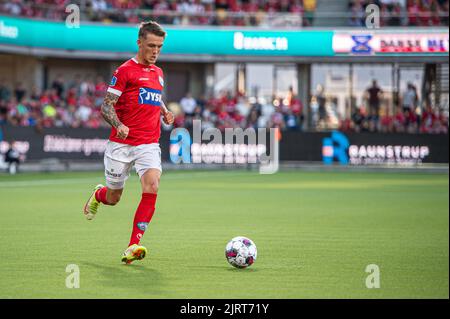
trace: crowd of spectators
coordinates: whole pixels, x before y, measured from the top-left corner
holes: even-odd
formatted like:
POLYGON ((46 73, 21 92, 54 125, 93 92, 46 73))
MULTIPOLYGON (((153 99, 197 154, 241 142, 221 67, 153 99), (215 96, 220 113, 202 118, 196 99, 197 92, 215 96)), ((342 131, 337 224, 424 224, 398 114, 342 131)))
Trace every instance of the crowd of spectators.
POLYGON ((344 132, 350 131, 355 132, 370 132, 393 133, 417 133, 440 134, 448 134, 448 116, 440 109, 434 108, 428 104, 423 111, 417 111, 407 110, 399 106, 393 114, 386 112, 380 115, 368 112, 364 107, 356 108, 351 117, 351 118, 341 121, 339 129, 344 132))
POLYGON ((412 82, 408 83, 406 89, 400 97, 394 112, 390 111, 389 107, 381 107, 381 100, 383 95, 383 91, 374 80, 371 86, 366 91, 365 106, 356 107, 350 118, 340 121, 340 130, 344 131, 365 132, 400 133, 413 133, 448 134, 448 115, 441 108, 432 107, 430 101, 424 101, 424 108, 421 105, 417 88, 412 82))
POLYGON ((303 111, 303 104, 296 96, 291 88, 285 97, 274 97, 270 102, 263 99, 248 98, 241 94, 232 95, 230 91, 224 91, 217 95, 209 98, 194 99, 189 92, 179 103, 170 106, 175 113, 175 127, 191 127, 194 120, 201 120, 202 129, 213 128, 218 128, 223 131, 227 128, 252 128, 256 129, 261 128, 269 128, 276 127, 282 130, 302 130, 304 120, 303 111))
POLYGON ((380 9, 380 26, 418 26, 422 27, 445 26, 449 26, 449 0, 351 0, 349 3, 349 10, 351 14, 348 25, 360 27, 365 26, 366 16, 366 9, 369 4, 376 4, 380 9))
MULTIPOLYGON (((82 19, 107 23, 113 22, 124 23, 138 23, 144 20, 153 19, 163 24, 186 25, 212 25, 257 26, 284 23, 289 26, 312 26, 316 12, 317 0, 168 0, 87 0, 83 2, 70 0, 10 0, 0 5, 0 13, 62 21, 67 17, 66 6, 72 3, 80 5, 82 19), (278 13, 285 14, 283 19, 273 19, 273 15, 278 13)), ((365 26, 366 20, 366 7, 371 4, 376 4, 380 7, 381 26, 449 26, 449 0, 349 0, 349 12, 337 13, 336 19, 345 19, 345 15, 350 15, 348 25, 360 27, 365 26)))
POLYGON ((108 125, 103 120, 100 111, 101 104, 106 91, 107 85, 101 77, 97 77, 95 80, 89 76, 83 79, 77 75, 71 82, 66 83, 62 76, 58 76, 53 82, 50 88, 40 92, 36 87, 27 92, 22 83, 17 83, 14 88, 10 88, 5 82, 5 80, 0 80, 0 124, 8 123, 17 126, 33 126, 38 129, 52 127, 72 127, 76 128, 81 127, 97 128, 108 125))
MULTIPOLYGON (((258 26, 267 23, 267 19, 271 14, 282 13, 300 17, 296 20, 305 25, 311 25, 316 5, 316 0, 173 0, 169 1, 159 0, 87 0, 84 5, 80 5, 82 19, 107 23, 111 22, 126 23, 138 23, 144 20, 153 19, 162 24, 204 25, 258 26)), ((77 3, 77 1, 61 0, 12 0, 0 6, 0 12, 15 15, 63 21, 67 15, 65 11, 66 6, 71 3, 77 3)), ((296 23, 291 21, 291 25, 296 23)))
MULTIPOLYGON (((249 98, 241 94, 233 94, 229 91, 223 91, 213 96, 194 98, 189 92, 179 101, 169 103, 169 107, 175 114, 174 126, 163 126, 167 131, 175 127, 192 127, 194 120, 201 120, 202 129, 216 127, 223 131, 227 128, 267 128, 276 127, 282 130, 303 131, 306 121, 305 114, 313 118, 308 130, 321 130, 329 128, 322 123, 330 120, 329 114, 324 106, 326 98, 322 95, 314 95, 308 104, 309 112, 305 112, 304 105, 291 88, 284 97, 273 97, 269 102, 263 99, 249 98)), ((54 127, 91 128, 110 127, 101 116, 101 106, 107 85, 100 76, 95 78, 88 76, 83 78, 77 74, 71 81, 66 81, 59 75, 52 83, 49 89, 40 92, 35 88, 30 91, 26 90, 22 84, 18 83, 11 89, 4 80, 0 80, 0 125, 8 123, 9 125, 34 127, 38 129, 54 127)), ((433 107, 428 103, 423 109, 418 106, 417 94, 413 86, 409 84, 395 113, 390 114, 386 107, 380 108, 377 102, 370 102, 369 95, 366 106, 356 107, 350 118, 337 120, 337 128, 343 131, 366 132, 448 133, 448 116, 443 111, 433 107)))
MULTIPOLYGON (((95 79, 91 76, 82 77, 77 75, 70 81, 65 81, 62 75, 58 75, 48 88, 40 92, 36 87, 29 91, 25 89, 23 83, 18 83, 12 88, 7 85, 5 80, 0 80, 0 125, 6 123, 16 126, 30 126, 38 129, 54 127, 90 128, 110 127, 102 118, 101 111, 101 106, 107 85, 101 76, 97 76, 95 79)), ((195 99, 188 93, 183 99, 169 105, 176 115, 174 127, 191 127, 194 119, 201 119, 203 128, 216 127, 222 130, 228 127, 232 128, 239 127, 243 128, 252 127, 278 127, 282 129, 300 130, 303 121, 302 112, 303 105, 291 90, 285 98, 277 98, 269 103, 249 99, 242 95, 233 95, 227 90, 215 96, 195 99)))

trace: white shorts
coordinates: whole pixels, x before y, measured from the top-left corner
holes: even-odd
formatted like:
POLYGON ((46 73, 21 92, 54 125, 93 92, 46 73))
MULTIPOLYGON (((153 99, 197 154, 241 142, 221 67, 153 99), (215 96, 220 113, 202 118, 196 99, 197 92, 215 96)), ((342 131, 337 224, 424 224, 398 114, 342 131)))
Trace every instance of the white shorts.
POLYGON ((122 189, 129 176, 130 171, 133 164, 138 175, 141 178, 148 169, 157 169, 162 172, 161 163, 161 151, 158 143, 146 144, 135 146, 108 141, 104 156, 105 173, 106 181, 106 186, 111 189, 122 189))

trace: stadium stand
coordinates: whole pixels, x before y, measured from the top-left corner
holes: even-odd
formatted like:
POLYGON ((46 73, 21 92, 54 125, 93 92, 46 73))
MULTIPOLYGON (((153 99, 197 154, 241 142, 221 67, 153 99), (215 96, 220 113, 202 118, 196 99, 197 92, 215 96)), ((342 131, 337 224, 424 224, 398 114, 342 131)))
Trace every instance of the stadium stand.
POLYGON ((58 0, 54 1, 44 0, 31 1, 27 0, 4 1, 0 8, 0 13, 18 16, 30 17, 61 21, 65 19, 65 9, 68 4, 80 2, 82 19, 92 21, 107 23, 135 23, 147 19, 153 19, 163 24, 184 25, 260 26, 313 26, 344 25, 358 27, 364 25, 364 15, 366 8, 369 4, 377 4, 381 9, 381 26, 448 26, 449 0, 348 0, 348 11, 344 1, 331 3, 319 0, 175 0, 171 1, 151 0, 102 0, 78 1, 58 0))
MULTIPOLYGON (((72 81, 65 81, 61 76, 54 80, 50 88, 38 93, 37 89, 28 92, 19 82, 14 88, 8 87, 3 80, 0 84, 0 124, 8 123, 17 126, 33 126, 38 129, 46 127, 82 127, 91 128, 108 127, 101 117, 100 108, 107 84, 99 75, 96 79, 76 77, 72 81)), ((269 102, 262 102, 239 94, 233 95, 227 91, 223 91, 217 96, 195 99, 193 112, 186 115, 179 103, 171 103, 171 109, 176 113, 175 127, 190 127, 194 119, 202 120, 203 128, 216 127, 222 129, 239 127, 243 128, 252 127, 277 127, 283 130, 302 130, 304 119, 303 111, 304 103, 298 99, 292 89, 286 97, 278 97, 269 102)), ((369 132, 448 133, 448 115, 441 110, 430 105, 426 105, 423 112, 418 113, 400 106, 395 114, 374 114, 364 107, 358 107, 349 119, 339 119, 339 127, 341 131, 369 132)), ((325 114, 323 119, 318 119, 314 126, 319 130, 325 127, 330 114, 325 114)))

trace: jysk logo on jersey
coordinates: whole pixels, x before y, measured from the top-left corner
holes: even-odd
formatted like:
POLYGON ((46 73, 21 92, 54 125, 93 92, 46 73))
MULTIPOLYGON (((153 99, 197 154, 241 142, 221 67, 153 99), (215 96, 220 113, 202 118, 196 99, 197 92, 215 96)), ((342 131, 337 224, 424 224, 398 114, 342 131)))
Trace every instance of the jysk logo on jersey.
POLYGON ((152 89, 144 87, 139 88, 139 104, 145 104, 155 106, 159 106, 161 105, 161 101, 162 95, 160 90, 152 89))

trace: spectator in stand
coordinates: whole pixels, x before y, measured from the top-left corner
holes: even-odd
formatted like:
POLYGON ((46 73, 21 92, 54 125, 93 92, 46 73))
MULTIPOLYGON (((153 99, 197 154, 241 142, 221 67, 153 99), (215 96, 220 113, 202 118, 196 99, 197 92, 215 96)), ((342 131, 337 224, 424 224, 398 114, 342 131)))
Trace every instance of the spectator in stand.
POLYGON ((99 108, 101 105, 102 104, 105 93, 108 87, 102 76, 98 76, 96 77, 95 92, 94 94, 95 98, 95 107, 99 108))
POLYGON ((449 124, 448 119, 448 110, 446 114, 446 112, 443 111, 445 110, 439 109, 437 113, 437 118, 438 120, 436 121, 435 130, 431 133, 440 134, 448 134, 448 128, 449 124))
POLYGON ((391 17, 389 23, 390 26, 401 26, 402 24, 402 8, 399 2, 394 2, 391 6, 391 17))
POLYGON ((314 22, 314 13, 316 9, 317 3, 316 5, 316 0, 303 0, 303 6, 305 14, 304 16, 305 18, 305 25, 308 26, 313 26, 314 22))
POLYGON ((22 1, 20 0, 10 0, 5 3, 2 8, 5 13, 12 15, 17 15, 15 16, 21 15, 22 11, 23 13, 22 1))
POLYGON ((303 105, 300 99, 295 94, 292 86, 291 85, 288 92, 288 96, 286 97, 287 105, 288 106, 286 111, 284 112, 287 116, 286 121, 286 125, 288 120, 290 121, 290 124, 293 124, 293 120, 292 116, 295 117, 295 121, 296 125, 295 129, 302 129, 303 121, 304 121, 303 110, 303 105))
POLYGON ((405 132, 406 123, 406 119, 405 114, 403 111, 402 107, 398 107, 397 110, 397 111, 394 117, 394 123, 393 121, 394 128, 394 132, 401 133, 405 132))
POLYGON ((92 8, 94 11, 99 12, 105 11, 109 8, 108 7, 107 1, 103 0, 91 0, 92 8))
POLYGON ((432 107, 428 102, 426 107, 422 114, 421 120, 420 133, 437 134, 448 134, 448 118, 444 114, 443 110, 439 109, 435 110, 432 107))
POLYGON ((432 133, 433 129, 435 126, 436 121, 438 120, 436 115, 434 111, 429 103, 428 102, 425 108, 425 109, 422 113, 421 123, 420 132, 425 133, 432 133))
POLYGON ((92 82, 92 77, 91 75, 87 75, 85 78, 85 79, 80 85, 80 95, 90 95, 94 93, 95 91, 95 85, 93 81, 92 82))
POLYGON ((402 102, 403 110, 404 112, 408 112, 415 113, 416 111, 417 106, 418 102, 418 96, 416 87, 411 83, 410 82, 407 84, 407 88, 402 97, 402 102))
POLYGON ((182 110, 184 114, 185 120, 185 122, 187 126, 191 126, 192 124, 192 120, 195 114, 194 113, 195 110, 197 105, 196 101, 192 96, 190 92, 187 92, 185 96, 181 99, 180 104, 182 110))
POLYGON ((383 92, 381 88, 378 85, 377 81, 373 79, 372 84, 372 86, 367 89, 366 92, 366 97, 368 102, 369 108, 369 114, 371 114, 374 116, 379 116, 380 106, 382 96, 383 92))
POLYGON ((7 119, 8 109, 5 101, 0 100, 0 125, 5 125, 7 123, 7 119))
POLYGON ((69 86, 70 91, 71 90, 73 89, 76 96, 79 96, 81 93, 81 75, 79 74, 75 74, 73 79, 69 86))
POLYGON ((408 25, 413 26, 419 26, 419 20, 420 4, 420 0, 408 0, 407 7, 408 21, 408 25))
POLYGON ((258 120, 259 116, 257 111, 256 108, 251 109, 251 110, 247 119, 247 122, 246 127, 248 128, 252 128, 256 130, 258 127, 258 120))
POLYGON ((441 23, 442 26, 449 26, 449 0, 438 0, 439 3, 441 7, 439 13, 440 13, 441 23))
POLYGON ((26 92, 26 90, 24 84, 21 82, 17 82, 14 90, 14 94, 17 101, 21 101, 24 96, 25 96, 26 92))
POLYGON ((64 79, 62 75, 63 74, 59 74, 53 82, 51 87, 56 90, 56 93, 60 99, 61 97, 62 99, 65 88, 64 79))
POLYGON ((419 25, 425 27, 430 26, 431 10, 430 6, 428 2, 429 1, 420 1, 419 10, 419 25))
POLYGON ((276 107, 278 108, 275 108, 274 112, 271 116, 267 126, 268 127, 272 128, 277 127, 283 130, 287 127, 286 126, 283 114, 280 107, 276 107))
POLYGON ((406 125, 406 129, 407 133, 418 133, 419 131, 419 118, 416 114, 415 112, 407 111, 405 113, 406 125))
POLYGON ((381 115, 379 123, 379 131, 383 133, 388 133, 393 132, 394 128, 393 127, 394 123, 394 119, 392 115, 390 113, 390 109, 386 107, 386 111, 381 115))
POLYGON ((324 121, 325 123, 327 119, 326 104, 326 98, 324 93, 324 89, 322 85, 318 85, 316 89, 316 94, 314 98, 317 104, 317 115, 318 113, 317 121, 317 125, 323 125, 324 121))
POLYGON ((355 109, 352 115, 353 129, 356 133, 358 133, 362 131, 363 124, 365 121, 365 117, 361 107, 359 108, 355 108, 355 109))
POLYGON ((349 7, 351 14, 348 24, 353 27, 360 27, 364 26, 364 22, 365 12, 364 7, 361 0, 356 0, 353 2, 349 2, 349 7))
POLYGON ((11 95, 11 91, 6 83, 6 78, 5 80, 4 78, 0 80, 0 102, 9 100, 11 95))
POLYGON ((369 132, 375 132, 379 131, 379 114, 375 109, 371 109, 369 112, 369 115, 366 120, 367 120, 367 128, 369 132))
POLYGON ((287 113, 284 116, 284 122, 288 130, 297 131, 300 129, 299 118, 295 115, 291 109, 288 109, 287 113))

